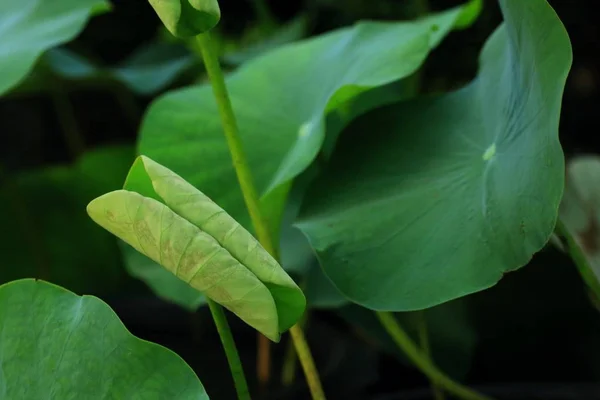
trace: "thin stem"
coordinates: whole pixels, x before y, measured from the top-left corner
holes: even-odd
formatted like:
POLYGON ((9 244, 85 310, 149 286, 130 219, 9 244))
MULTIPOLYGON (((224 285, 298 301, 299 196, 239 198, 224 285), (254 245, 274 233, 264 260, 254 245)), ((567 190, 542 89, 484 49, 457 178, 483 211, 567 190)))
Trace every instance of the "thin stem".
POLYGON ((268 338, 261 334, 262 333, 257 333, 257 346, 258 350, 257 359, 257 376, 261 392, 263 391, 268 387, 270 379, 271 367, 271 343, 268 338))
POLYGON ((291 337, 293 341, 297 355, 299 359, 305 375, 313 400, 324 400, 326 399, 314 361, 308 345, 305 338, 302 330, 298 324, 295 324, 290 330, 291 337))
MULTIPOLYGON (((275 247, 267 223, 262 214, 258 195, 243 149, 238 130, 237 124, 227 90, 223 74, 211 41, 209 32, 197 36, 207 73, 211 82, 226 138, 241 190, 257 236, 260 243, 271 255, 276 256, 275 247)), ((290 329, 291 335, 296 347, 313 399, 318 400, 325 399, 318 374, 308 347, 301 329, 296 325, 290 329)))
POLYGON ((209 307, 223 346, 232 375, 237 394, 239 400, 251 400, 243 369, 232 334, 223 309, 220 305, 207 298, 207 302, 209 307))
MULTIPOLYGON (((417 311, 417 322, 418 334, 420 346, 424 354, 427 358, 431 359, 431 354, 430 349, 428 329, 426 320, 425 311, 417 311)), ((432 381, 432 390, 435 400, 444 400, 445 398, 443 391, 432 381)))
POLYGON ((74 110, 67 93, 60 86, 60 82, 52 87, 51 94, 60 127, 65 139, 68 148, 72 158, 75 159, 85 151, 85 143, 82 135, 79 130, 74 110))
POLYGON ((430 359, 421 352, 402 328, 392 313, 384 312, 376 312, 381 323, 391 337, 413 363, 434 383, 449 393, 461 399, 468 400, 491 400, 491 398, 476 392, 454 381, 437 368, 430 359))
POLYGON ((281 379, 282 385, 285 387, 292 385, 294 381, 296 373, 297 357, 293 340, 290 340, 287 344, 282 368, 281 379))
POLYGON ((260 207, 260 202, 246 158, 240 138, 236 118, 235 118, 222 71, 209 33, 208 32, 197 36, 206 70, 211 83, 221 119, 224 131, 242 193, 258 239, 262 246, 271 254, 275 254, 275 250, 266 221, 263 217, 260 207))
MULTIPOLYGON (((293 384, 295 378, 296 372, 296 366, 298 357, 295 348, 295 342, 296 341, 292 340, 288 342, 286 350, 284 356, 284 361, 282 369, 281 377, 283 386, 289 386, 293 384)), ((300 320, 297 325, 302 329, 306 329, 306 326, 308 322, 309 313, 306 311, 300 320)), ((300 288, 304 288, 304 283, 300 288)))
POLYGON ((577 242, 575 238, 565 225, 563 221, 559 218, 556 225, 555 231, 558 236, 562 236, 566 242, 566 247, 583 280, 593 293, 596 300, 600 300, 600 283, 591 267, 585 254, 581 247, 577 242))

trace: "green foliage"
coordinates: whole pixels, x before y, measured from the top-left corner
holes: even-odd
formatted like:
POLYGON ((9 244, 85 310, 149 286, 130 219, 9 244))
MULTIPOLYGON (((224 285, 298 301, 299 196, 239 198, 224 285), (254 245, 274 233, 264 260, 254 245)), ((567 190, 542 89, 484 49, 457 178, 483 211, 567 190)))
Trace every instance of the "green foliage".
POLYGON ((61 399, 88 398, 135 398, 188 399, 209 400, 205 390, 194 373, 179 356, 164 347, 138 339, 129 333, 108 305, 93 296, 78 296, 64 289, 42 281, 25 279, 0 286, 0 325, 2 329, 2 339, 0 343, 0 364, 2 368, 0 384, 0 399, 23 400, 46 398, 61 399))
POLYGON ((25 0, 21 1, 5 0, 0 0, 0 53, 0 95, 6 92, 25 78, 39 56, 47 49, 70 40, 80 32, 92 13, 105 9, 106 0, 25 0))
POLYGON ((112 293, 119 289, 125 277, 116 242, 112 236, 98 229, 85 213, 85 207, 89 201, 105 192, 119 188, 134 157, 133 147, 129 146, 112 146, 85 153, 74 166, 58 166, 24 172, 14 176, 4 176, 0 188, 0 218, 7 228, 0 233, 1 250, 5 253, 0 270, 0 282, 4 283, 12 280, 29 277, 36 277, 45 279, 74 291, 88 293, 112 293))
POLYGON ((53 73, 65 79, 81 81, 96 81, 101 84, 107 81, 116 81, 121 82, 134 92, 143 95, 151 95, 163 89, 169 85, 184 72, 194 65, 195 61, 191 53, 182 46, 174 43, 167 43, 153 42, 139 48, 129 57, 121 63, 113 67, 100 67, 74 52, 61 48, 52 49, 44 55, 44 59, 53 73))
MULTIPOLYGON (((259 191, 266 196, 304 170, 315 158, 324 139, 323 118, 325 114, 333 112, 362 92, 408 76, 421 66, 428 54, 452 28, 456 20, 461 16, 462 7, 417 21, 391 23, 365 22, 311 39, 284 46, 252 60, 230 76, 227 82, 245 150, 259 191)), ((236 180, 210 86, 205 85, 172 92, 160 98, 151 105, 143 122, 139 147, 140 152, 177 171, 196 187, 202 187, 208 195, 246 227, 249 221, 241 194, 235 184, 236 180)), ((282 210, 270 210, 274 214, 279 216, 282 210)))
POLYGON ((305 300, 301 291, 273 258, 266 252, 255 238, 209 198, 171 171, 145 157, 139 157, 131 169, 123 190, 111 192, 92 201, 88 206, 88 212, 94 221, 216 302, 222 305, 274 341, 279 341, 279 334, 294 325, 304 312, 305 300))
POLYGON ((183 38, 196 36, 209 30, 215 26, 220 20, 220 8, 217 0, 148 0, 151 5, 165 26, 174 36, 183 38))
POLYGON ((562 152, 558 139, 558 123, 563 88, 571 63, 571 49, 568 36, 557 16, 545 0, 502 0, 501 5, 506 21, 490 38, 481 54, 481 68, 478 78, 464 89, 442 96, 415 100, 379 109, 358 119, 343 134, 330 165, 309 193, 298 225, 309 238, 326 273, 342 293, 355 302, 372 309, 403 311, 425 308, 490 287, 506 272, 523 266, 548 240, 554 228, 563 188, 564 169, 562 152))

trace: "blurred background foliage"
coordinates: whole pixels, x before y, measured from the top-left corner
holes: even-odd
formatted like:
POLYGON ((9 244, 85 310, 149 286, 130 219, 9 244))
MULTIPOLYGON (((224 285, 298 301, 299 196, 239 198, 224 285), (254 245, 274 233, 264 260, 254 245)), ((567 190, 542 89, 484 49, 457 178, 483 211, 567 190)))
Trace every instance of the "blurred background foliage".
MULTIPOLYGON (((86 215, 85 206, 93 197, 120 187, 134 157, 136 138, 147 105, 165 91, 206 80, 194 42, 180 43, 166 33, 147 1, 112 0, 113 11, 94 17, 77 39, 44 53, 27 79, 0 98, 0 237, 1 260, 0 283, 24 277, 37 277, 57 283, 79 294, 94 294, 109 302, 132 333, 175 350, 196 370, 213 399, 233 399, 233 387, 216 332, 205 307, 194 312, 156 297, 147 286, 127 273, 117 239, 98 227, 86 215)), ((452 376, 476 387, 490 388, 506 398, 600 398, 588 383, 600 380, 600 317, 587 298, 583 284, 568 258, 550 246, 534 257, 529 266, 509 274, 493 288, 422 312, 398 315, 416 339, 426 319, 434 359, 452 376)), ((307 325, 308 335, 330 399, 429 399, 428 382, 406 362, 380 327, 372 313, 348 303, 323 279, 297 230, 283 234, 284 263, 293 274, 309 270, 307 297, 313 307, 307 325)), ((223 18, 217 29, 222 61, 230 71, 259 54, 277 46, 367 19, 386 20, 408 19, 461 4, 453 0, 309 0, 269 1, 267 14, 255 7, 250 0, 220 0, 223 18)), ((600 62, 597 50, 599 4, 590 0, 550 0, 571 36, 575 58, 564 99, 560 137, 567 156, 600 152, 598 117, 600 62)), ((482 14, 471 28, 451 33, 430 56, 421 74, 421 92, 430 93, 452 90, 468 82, 476 73, 478 51, 501 19, 496 0, 485 0, 482 14)), ((264 392, 262 398, 307 399, 302 378, 283 390, 279 384, 287 339, 273 349, 272 390, 264 392)), ((241 322, 231 319, 250 383, 256 387, 256 334, 241 322)), ((181 304, 202 302, 191 293, 181 293, 181 304)), ((295 198, 292 193, 289 213, 293 219, 295 198)))

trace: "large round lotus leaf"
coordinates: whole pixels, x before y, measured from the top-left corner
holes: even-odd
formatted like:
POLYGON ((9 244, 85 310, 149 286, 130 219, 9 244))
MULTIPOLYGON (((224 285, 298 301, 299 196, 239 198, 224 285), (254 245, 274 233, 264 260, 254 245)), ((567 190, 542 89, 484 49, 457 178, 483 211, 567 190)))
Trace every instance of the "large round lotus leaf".
POLYGON ((82 30, 90 15, 108 2, 103 0, 0 0, 0 95, 18 83, 27 75, 42 52, 59 44, 70 40, 82 30))
POLYGON ((490 38, 481 55, 479 76, 466 88, 443 96, 405 102, 379 109, 360 118, 344 132, 326 173, 319 178, 309 194, 298 225, 308 237, 326 273, 345 296, 364 306, 375 309, 404 311, 428 307, 493 286, 504 273, 523 266, 549 239, 555 224, 564 181, 564 159, 558 139, 558 126, 562 94, 572 57, 568 35, 556 14, 545 0, 501 0, 505 22, 490 38))
POLYGON ((89 296, 80 297, 60 287, 41 281, 25 279, 0 286, 0 398, 14 400, 53 399, 141 399, 209 400, 203 386, 189 366, 178 355, 163 347, 137 338, 130 334, 107 304, 97 298, 89 296))

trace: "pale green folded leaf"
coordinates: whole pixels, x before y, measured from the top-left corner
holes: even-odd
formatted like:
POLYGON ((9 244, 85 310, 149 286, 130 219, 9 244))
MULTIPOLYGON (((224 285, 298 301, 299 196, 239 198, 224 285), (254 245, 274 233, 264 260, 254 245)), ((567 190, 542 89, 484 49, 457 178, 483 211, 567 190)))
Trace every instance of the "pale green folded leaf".
POLYGON ((173 172, 143 156, 136 159, 125 184, 125 189, 108 193, 92 201, 88 207, 88 214, 100 225, 210 298, 233 312, 246 322, 274 341, 279 340, 279 333, 292 327, 303 313, 305 306, 305 297, 295 283, 254 237, 214 202, 173 172))

